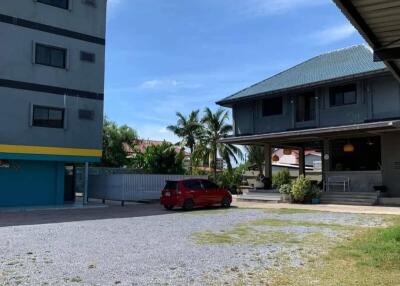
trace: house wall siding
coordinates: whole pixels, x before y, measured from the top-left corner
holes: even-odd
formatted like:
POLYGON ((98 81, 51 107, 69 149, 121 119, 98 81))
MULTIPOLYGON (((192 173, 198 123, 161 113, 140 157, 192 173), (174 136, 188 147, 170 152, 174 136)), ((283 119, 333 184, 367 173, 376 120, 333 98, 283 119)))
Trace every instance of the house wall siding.
MULTIPOLYGON (((236 136, 247 134, 261 134, 286 131, 293 129, 302 129, 306 128, 336 126, 352 124, 363 123, 369 120, 381 120, 400 117, 400 84, 390 75, 384 75, 355 81, 357 85, 357 103, 355 104, 340 106, 330 106, 329 91, 330 86, 322 86, 315 89, 316 111, 315 120, 304 122, 296 122, 295 106, 296 94, 284 94, 283 97, 284 106, 282 115, 278 115, 265 117, 262 116, 262 98, 233 105, 235 115, 236 136)), ((352 83, 348 81, 342 84, 352 83)))
POLYGON ((399 182, 400 174, 400 133, 388 133, 382 135, 382 163, 383 183, 388 189, 389 196, 394 197, 400 197, 400 186, 399 182))

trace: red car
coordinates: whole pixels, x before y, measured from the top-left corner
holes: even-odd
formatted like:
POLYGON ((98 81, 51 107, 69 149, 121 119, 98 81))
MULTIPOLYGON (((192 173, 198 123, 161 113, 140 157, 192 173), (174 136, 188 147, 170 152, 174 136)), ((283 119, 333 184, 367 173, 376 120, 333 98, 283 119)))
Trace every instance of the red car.
POLYGON ((222 207, 229 208, 232 201, 232 195, 228 190, 219 187, 214 183, 204 179, 186 179, 188 180, 172 181, 167 181, 161 196, 160 202, 166 209, 171 210, 175 207, 183 208, 185 210, 191 210, 195 207, 202 206, 221 205, 222 207))

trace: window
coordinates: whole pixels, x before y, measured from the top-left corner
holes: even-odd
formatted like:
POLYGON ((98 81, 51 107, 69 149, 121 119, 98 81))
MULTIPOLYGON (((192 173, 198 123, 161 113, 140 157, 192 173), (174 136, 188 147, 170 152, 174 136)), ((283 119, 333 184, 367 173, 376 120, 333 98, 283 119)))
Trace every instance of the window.
POLYGON ((81 51, 80 56, 81 61, 84 61, 94 63, 95 61, 95 55, 96 54, 92 53, 81 51))
POLYGON ((82 2, 88 6, 92 6, 90 7, 96 8, 97 6, 96 0, 85 0, 82 2))
POLYGON ((331 153, 330 160, 331 166, 331 171, 372 171, 381 169, 381 144, 380 137, 366 137, 361 138, 338 139, 330 141, 330 147, 331 153), (351 144, 354 148, 353 152, 344 152, 344 146, 347 144, 351 144))
POLYGON ((217 189, 218 187, 217 185, 212 182, 208 181, 202 181, 202 186, 203 184, 204 189, 217 189))
POLYGON ((79 119, 89 120, 93 120, 94 118, 94 112, 93 110, 79 109, 79 119))
POLYGON ((356 84, 349 84, 349 85, 334 87, 330 88, 330 106, 339 106, 352 104, 356 104, 357 102, 357 89, 356 84))
POLYGON ((201 182, 196 180, 191 180, 189 181, 185 181, 184 184, 186 188, 193 190, 202 190, 203 188, 201 182))
POLYGON ((167 181, 165 186, 164 189, 165 190, 177 190, 178 188, 178 182, 176 181, 167 181))
POLYGON ((33 126, 41 127, 58 128, 64 128, 64 113, 65 113, 64 109, 60 108, 54 108, 50 107, 38 106, 34 105, 36 106, 33 106, 33 118, 32 122, 33 126))
POLYGON ((40 44, 36 44, 35 61, 36 64, 38 64, 66 69, 66 50, 62 48, 53 47, 40 44))
POLYGON ((279 115, 283 113, 283 101, 282 97, 275 97, 271 98, 265 99, 262 101, 262 114, 264 117, 268 116, 279 115))
POLYGON ((315 107, 316 109, 315 101, 315 97, 313 92, 309 92, 311 93, 306 93, 298 95, 296 101, 296 121, 298 122, 302 122, 315 120, 315 107))
POLYGON ((69 7, 69 0, 37 0, 37 2, 49 5, 56 7, 58 7, 64 9, 68 9, 69 7))

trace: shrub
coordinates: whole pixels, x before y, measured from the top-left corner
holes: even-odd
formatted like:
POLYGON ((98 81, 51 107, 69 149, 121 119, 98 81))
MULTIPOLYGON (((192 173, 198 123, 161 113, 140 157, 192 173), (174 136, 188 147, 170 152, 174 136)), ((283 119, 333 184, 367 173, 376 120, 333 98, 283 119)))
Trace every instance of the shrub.
POLYGON ((280 171, 273 175, 272 180, 272 185, 273 187, 278 189, 279 190, 281 186, 286 184, 290 184, 291 180, 290 178, 290 174, 288 169, 284 169, 280 171))
POLYGON ((313 185, 310 191, 310 195, 309 193, 310 199, 318 198, 321 198, 322 194, 322 190, 318 187, 319 186, 313 185))
POLYGON ((304 202, 305 198, 311 195, 312 185, 310 180, 303 175, 301 175, 293 182, 292 187, 292 192, 291 192, 293 199, 297 202, 304 202))
POLYGON ((287 195, 291 194, 292 188, 293 187, 289 184, 285 184, 281 186, 280 185, 279 192, 282 194, 287 194, 287 195))
POLYGON ((233 193, 237 193, 237 189, 239 188, 242 183, 242 179, 243 179, 242 175, 245 169, 246 171, 248 167, 246 164, 243 164, 231 170, 227 169, 222 172, 217 174, 217 179, 215 183, 217 183, 220 187, 227 188, 233 193))

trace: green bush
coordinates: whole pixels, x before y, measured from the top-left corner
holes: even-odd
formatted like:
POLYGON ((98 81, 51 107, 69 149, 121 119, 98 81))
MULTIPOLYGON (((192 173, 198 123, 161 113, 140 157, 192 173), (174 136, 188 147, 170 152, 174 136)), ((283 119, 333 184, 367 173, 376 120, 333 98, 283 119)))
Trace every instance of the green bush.
POLYGON ((318 187, 319 186, 313 185, 310 192, 309 197, 310 195, 310 199, 319 198, 321 198, 322 194, 322 190, 318 187))
POLYGON ((281 186, 280 185, 279 192, 282 194, 287 194, 287 195, 291 194, 292 188, 293 187, 289 184, 285 184, 281 186))
POLYGON ((248 169, 248 166, 245 164, 243 164, 231 170, 227 169, 222 172, 217 174, 217 179, 215 183, 217 183, 220 187, 227 188, 233 192, 234 193, 236 192, 239 187, 242 183, 242 179, 243 179, 242 175, 244 171, 248 169))
POLYGON ((273 173, 272 182, 272 186, 277 189, 279 190, 281 186, 286 184, 290 184, 291 182, 290 174, 288 169, 284 169, 280 171, 274 174, 273 173))
POLYGON ((293 182, 292 187, 292 192, 291 192, 293 199, 297 202, 304 202, 306 198, 310 196, 311 195, 312 187, 311 181, 303 175, 301 175, 293 182))

